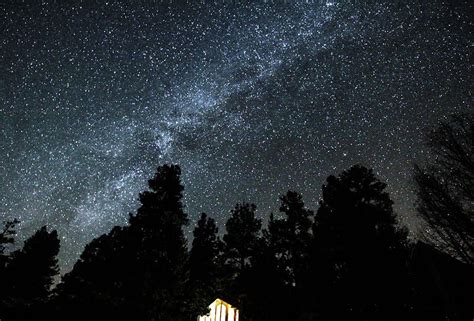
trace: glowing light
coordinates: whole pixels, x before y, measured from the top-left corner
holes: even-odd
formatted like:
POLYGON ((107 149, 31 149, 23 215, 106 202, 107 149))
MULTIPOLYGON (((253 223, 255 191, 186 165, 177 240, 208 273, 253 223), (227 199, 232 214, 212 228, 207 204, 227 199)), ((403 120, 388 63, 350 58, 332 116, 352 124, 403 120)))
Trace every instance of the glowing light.
POLYGON ((220 299, 216 299, 214 302, 209 305, 210 311, 208 315, 198 317, 198 321, 239 321, 239 310, 234 307, 228 303, 220 299))

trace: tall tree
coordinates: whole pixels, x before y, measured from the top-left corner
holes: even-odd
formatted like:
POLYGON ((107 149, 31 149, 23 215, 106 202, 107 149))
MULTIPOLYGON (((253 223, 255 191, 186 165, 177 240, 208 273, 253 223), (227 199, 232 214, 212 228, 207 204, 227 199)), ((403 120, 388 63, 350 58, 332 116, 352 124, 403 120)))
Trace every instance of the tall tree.
POLYGON ((4 269, 5 269, 10 257, 6 252, 8 246, 12 245, 14 242, 14 236, 16 235, 15 226, 20 222, 16 219, 12 220, 3 222, 3 227, 0 233, 0 275, 4 275, 4 269))
POLYGON ((114 227, 111 232, 98 237, 87 244, 83 252, 71 271, 63 276, 61 283, 57 286, 54 304, 56 310, 56 320, 102 320, 106 319, 123 320, 132 319, 144 321, 146 306, 141 300, 141 293, 143 281, 143 276, 140 272, 141 267, 138 263, 135 255, 140 244, 131 235, 129 227, 126 227, 114 227))
POLYGON ((474 114, 464 114, 451 117, 449 121, 443 122, 426 136, 426 142, 433 156, 432 160, 426 166, 415 166, 415 178, 417 197, 417 210, 428 224, 433 233, 428 235, 428 241, 445 251, 469 264, 474 264, 474 114))
MULTIPOLYGON (((20 222, 16 219, 12 220, 3 222, 3 226, 0 232, 0 282, 3 286, 0 287, 0 312, 5 309, 4 307, 6 299, 10 298, 9 297, 9 289, 5 286, 10 279, 6 272, 7 266, 11 258, 10 253, 7 252, 8 247, 14 243, 14 236, 16 235, 15 226, 20 222)), ((2 317, 1 313, 0 317, 2 317)))
POLYGON ((12 259, 8 266, 8 274, 10 278, 10 294, 12 297, 24 300, 44 300, 48 298, 55 277, 59 271, 57 256, 60 246, 60 242, 56 230, 48 232, 45 225, 24 242, 23 248, 12 253, 12 259))
POLYGON ((186 312, 183 308, 184 286, 186 278, 185 267, 187 256, 186 240, 182 229, 187 222, 187 217, 183 210, 182 199, 183 187, 180 180, 181 170, 177 165, 163 165, 157 169, 155 176, 148 183, 151 190, 141 193, 139 199, 141 203, 136 214, 130 216, 128 227, 115 227, 111 232, 96 239, 87 246, 71 272, 65 276, 59 291, 59 301, 62 306, 71 307, 98 307, 94 315, 90 310, 72 312, 69 318, 100 320, 104 318, 144 320, 177 321, 187 319, 186 312))
POLYGON ((226 296, 245 313, 246 306, 248 302, 248 287, 246 286, 251 278, 248 273, 252 260, 257 254, 262 241, 260 237, 261 220, 256 218, 255 213, 257 207, 253 204, 244 203, 242 204, 236 204, 235 208, 231 211, 231 216, 226 223, 226 233, 223 237, 224 245, 224 254, 225 282, 224 286, 226 296))
POLYGON ((218 296, 221 288, 220 279, 222 261, 221 257, 223 245, 218 236, 218 229, 213 219, 202 213, 193 231, 193 240, 189 258, 189 277, 188 281, 189 303, 192 309, 191 314, 206 314, 208 305, 218 296))
POLYGON ((275 219, 272 213, 269 220, 267 237, 271 248, 275 251, 274 255, 278 260, 278 265, 280 269, 286 276, 286 283, 295 288, 302 280, 302 274, 308 260, 310 243, 312 238, 311 231, 313 212, 306 208, 301 195, 293 191, 288 191, 286 194, 280 197, 281 203, 280 210, 285 216, 281 219, 275 219))
POLYGON ((255 253, 259 242, 258 240, 261 227, 261 220, 255 217, 256 206, 253 204, 244 203, 242 204, 236 204, 235 208, 231 211, 231 216, 226 223, 226 233, 223 238, 225 244, 225 248, 227 260, 230 266, 237 271, 241 271, 244 269, 245 265, 250 263, 250 260, 255 253))
POLYGON ((397 229, 395 215, 392 208, 393 203, 385 189, 386 185, 377 179, 371 170, 359 165, 355 165, 337 177, 330 175, 322 189, 322 197, 313 228, 314 239, 313 252, 313 284, 321 314, 319 319, 334 318, 336 312, 339 318, 359 318, 367 320, 398 318, 404 306, 408 290, 405 286, 406 276, 404 268, 405 261, 406 230, 397 229))
POLYGON ((177 321, 184 318, 183 306, 178 303, 184 299, 185 269, 187 258, 187 246, 182 227, 188 223, 182 202, 182 193, 184 189, 181 183, 181 168, 176 165, 165 165, 158 168, 154 178, 148 181, 150 190, 141 193, 139 198, 142 205, 137 209, 137 214, 130 217, 130 227, 132 235, 138 239, 140 245, 136 254, 140 266, 145 267, 145 280, 143 292, 143 300, 149 301, 149 309, 148 315, 149 319, 177 321))
POLYGON ((4 255, 6 250, 7 246, 14 243, 14 236, 16 235, 15 226, 20 222, 16 219, 15 219, 3 222, 3 227, 1 231, 0 232, 0 255, 4 255))

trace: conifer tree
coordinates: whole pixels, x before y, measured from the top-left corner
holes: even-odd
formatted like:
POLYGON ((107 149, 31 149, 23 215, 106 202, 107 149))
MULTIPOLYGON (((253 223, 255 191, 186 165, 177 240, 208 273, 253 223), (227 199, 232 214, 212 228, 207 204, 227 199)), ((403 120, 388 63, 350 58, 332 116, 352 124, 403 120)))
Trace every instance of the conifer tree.
POLYGON ((226 224, 226 233, 223 238, 225 243, 225 247, 227 262, 234 270, 239 271, 243 270, 255 253, 258 246, 259 234, 261 227, 261 220, 255 217, 256 206, 253 204, 243 203, 245 204, 236 204, 235 208, 232 210, 231 215, 226 224))
POLYGON ((291 286, 294 287, 302 276, 302 274, 308 259, 311 239, 311 229, 313 212, 305 207, 301 195, 293 191, 288 191, 286 194, 280 197, 281 202, 280 211, 284 214, 284 218, 280 219, 276 219, 271 214, 268 229, 268 241, 275 252, 274 254, 278 260, 278 265, 283 274, 286 274, 286 283, 291 286))
POLYGON ((136 253, 138 265, 144 268, 145 279, 143 285, 143 299, 148 306, 148 318, 166 321, 178 321, 184 318, 185 311, 179 302, 184 300, 185 266, 187 259, 187 253, 186 240, 182 229, 188 222, 182 202, 182 193, 184 189, 180 180, 181 170, 177 165, 165 165, 159 167, 153 179, 149 180, 150 191, 141 192, 139 199, 141 203, 136 215, 130 215, 130 230, 132 237, 137 239, 139 246, 136 253))
POLYGON ((0 318, 4 317, 2 312, 6 309, 6 305, 10 298, 9 287, 8 289, 7 283, 10 282, 10 278, 7 274, 7 266, 11 258, 10 253, 7 253, 7 248, 14 243, 14 237, 16 233, 15 229, 15 225, 20 222, 16 219, 12 220, 3 222, 3 226, 0 232, 0 284, 4 285, 0 287, 0 318))
POLYGON ((261 246, 262 239, 260 238, 261 220, 255 217, 256 206, 253 204, 244 203, 242 204, 236 204, 235 208, 231 211, 231 216, 226 223, 226 233, 223 237, 224 245, 224 254, 225 282, 224 286, 226 295, 237 305, 242 309, 242 313, 245 313, 246 305, 253 304, 248 298, 249 294, 249 283, 252 279, 252 275, 248 275, 251 268, 251 263, 258 253, 261 246))
POLYGON ((186 241, 182 230, 187 221, 187 217, 183 210, 182 199, 183 187, 180 180, 181 170, 177 165, 163 165, 157 169, 155 176, 148 182, 150 190, 141 193, 139 199, 141 203, 135 215, 130 215, 129 225, 125 227, 116 227, 109 233, 94 240, 87 246, 71 272, 65 276, 58 290, 58 304, 63 307, 62 315, 66 315, 70 318, 94 320, 112 319, 119 320, 149 320, 172 321, 187 320, 187 311, 183 306, 186 275, 185 266, 187 259, 186 241), (79 307, 88 307, 85 311, 79 307), (93 314, 91 308, 95 308, 93 314))
POLYGON ((189 278, 187 287, 190 295, 189 299, 192 310, 191 315, 207 313, 207 307, 218 295, 221 289, 221 270, 223 245, 217 234, 218 230, 214 220, 210 218, 203 212, 193 232, 193 240, 189 260, 189 278))
POLYGON ((339 318, 357 318, 377 320, 382 317, 397 319, 405 306, 404 300, 408 300, 404 262, 406 255, 406 231, 397 228, 391 200, 385 189, 386 185, 377 179, 371 170, 359 165, 355 165, 337 177, 329 176, 323 188, 322 197, 313 228, 314 239, 312 264, 313 278, 313 290, 322 313, 320 319, 333 318, 336 311, 339 318))
POLYGON ((8 265, 8 274, 10 278, 10 294, 12 297, 24 300, 44 300, 48 298, 54 278, 58 274, 59 270, 57 256, 59 251, 60 245, 56 230, 48 232, 45 225, 24 242, 23 248, 12 253, 12 257, 11 261, 8 265))

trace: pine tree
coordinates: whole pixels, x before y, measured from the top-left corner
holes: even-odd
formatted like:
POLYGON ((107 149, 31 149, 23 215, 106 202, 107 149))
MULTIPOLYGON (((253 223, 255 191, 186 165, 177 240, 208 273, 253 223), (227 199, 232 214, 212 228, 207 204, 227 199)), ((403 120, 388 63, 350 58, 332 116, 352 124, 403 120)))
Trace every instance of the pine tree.
POLYGON ((187 256, 186 240, 183 231, 183 226, 188 223, 187 216, 184 212, 182 201, 182 193, 184 189, 180 180, 181 171, 179 166, 173 165, 165 165, 158 168, 154 178, 148 181, 151 190, 141 193, 139 198, 142 205, 137 209, 137 214, 130 217, 130 228, 133 236, 138 238, 140 246, 137 252, 137 258, 139 265, 145 267, 145 276, 143 294, 143 300, 149 300, 149 316, 150 320, 177 321, 183 319, 184 315, 183 307, 179 302, 184 300, 185 267, 187 256))
POLYGON ((207 307, 219 294, 221 287, 221 266, 222 262, 221 258, 223 245, 217 234, 218 230, 214 220, 210 218, 203 212, 193 232, 194 237, 189 259, 189 271, 188 290, 190 295, 189 302, 192 315, 207 313, 207 307))
POLYGON ((180 180, 181 170, 177 165, 165 165, 158 168, 154 177, 148 183, 151 190, 141 193, 139 199, 141 204, 135 215, 130 215, 129 226, 123 227, 115 227, 111 232, 96 239, 87 246, 71 272, 65 276, 58 292, 58 304, 66 308, 61 312, 69 318, 96 320, 108 319, 123 320, 127 319, 171 321, 188 320, 182 303, 185 299, 184 286, 186 278, 185 267, 187 260, 186 242, 182 228, 187 222, 187 217, 183 210, 182 199, 183 187, 180 180), (85 311, 81 309, 71 312, 69 307, 82 307, 88 307, 85 311), (91 308, 96 308, 93 314, 91 308))
POLYGON ((9 289, 7 285, 12 279, 7 275, 7 266, 11 259, 10 253, 7 253, 7 248, 14 243, 14 237, 16 233, 15 229, 15 225, 20 222, 16 219, 12 220, 3 222, 3 227, 0 231, 0 284, 3 284, 0 287, 0 318, 4 317, 2 311, 6 310, 6 306, 10 300, 10 293, 9 289))
POLYGON ((3 275, 2 271, 3 271, 7 264, 10 256, 5 253, 8 246, 14 244, 14 237, 16 233, 15 230, 15 226, 20 222, 16 219, 12 220, 3 222, 3 228, 0 232, 0 275, 3 275))
POLYGON ((106 319, 123 320, 132 319, 145 320, 145 307, 141 300, 141 292, 143 279, 139 272, 141 267, 137 263, 135 254, 139 246, 135 238, 131 237, 129 227, 114 227, 111 232, 98 237, 87 244, 83 252, 71 271, 63 276, 62 281, 56 289, 56 296, 53 304, 56 308, 56 320, 102 320, 106 319))
POLYGON ((225 272, 225 293, 230 300, 242 310, 242 314, 245 313, 246 305, 255 303, 249 302, 248 297, 249 283, 252 279, 252 275, 248 274, 252 261, 258 253, 263 239, 260 238, 261 220, 255 217, 256 205, 245 203, 243 204, 237 204, 233 210, 231 216, 226 223, 226 233, 223 237, 224 244, 225 272))
POLYGON ((261 227, 261 220, 255 217, 256 206, 253 204, 243 203, 245 204, 236 204, 235 208, 232 211, 231 215, 226 224, 226 233, 223 238, 225 243, 225 247, 227 262, 235 271, 242 271, 254 255, 258 245, 259 234, 261 227))
POLYGON ((59 251, 60 245, 56 230, 48 232, 45 225, 24 242, 23 248, 12 253, 12 257, 11 261, 8 265, 8 274, 11 279, 10 286, 10 296, 23 300, 44 300, 48 298, 54 278, 58 274, 59 270, 57 256, 59 251))
POLYGON ((403 309, 408 289, 404 286, 407 279, 404 268, 406 237, 406 231, 398 229, 389 194, 385 191, 386 185, 378 180, 372 171, 362 166, 356 165, 337 176, 329 176, 323 188, 323 196, 315 220, 313 231, 314 236, 312 265, 313 271, 312 285, 320 308, 320 319, 335 317, 334 312, 338 313, 339 318, 381 319, 381 314, 387 319, 397 319, 403 309), (329 315, 323 315, 325 310, 329 315))
POLYGON ((281 203, 280 210, 285 216, 281 219, 275 219, 272 213, 268 226, 268 240, 271 246, 275 251, 274 255, 278 258, 278 265, 282 273, 286 274, 286 283, 294 287, 301 281, 303 271, 305 268, 309 254, 309 249, 312 236, 311 229, 313 212, 305 207, 301 195, 293 191, 288 191, 286 194, 280 197, 281 203))

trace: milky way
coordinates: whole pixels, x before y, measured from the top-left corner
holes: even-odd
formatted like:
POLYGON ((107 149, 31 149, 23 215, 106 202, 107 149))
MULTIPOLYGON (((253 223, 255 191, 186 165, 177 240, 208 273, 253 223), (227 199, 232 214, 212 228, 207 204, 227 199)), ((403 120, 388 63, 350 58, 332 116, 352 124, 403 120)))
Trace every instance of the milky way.
POLYGON ((431 126, 453 113, 472 109, 472 6, 469 1, 452 4, 438 1, 418 2, 317 1, 308 3, 195 2, 191 5, 164 1, 100 2, 92 1, 9 3, 0 4, 0 159, 0 218, 20 218, 19 239, 23 239, 44 224, 58 230, 62 246, 60 258, 63 271, 70 269, 86 242, 120 224, 126 224, 129 212, 135 211, 138 196, 158 165, 169 162, 181 164, 183 172, 186 209, 193 222, 202 210, 216 218, 222 228, 235 202, 256 202, 261 218, 278 209, 278 196, 290 188, 301 192, 308 206, 315 210, 325 178, 359 162, 370 167, 387 183, 402 221, 416 232, 411 181, 413 163, 429 157, 421 142, 423 134, 431 126))

